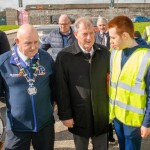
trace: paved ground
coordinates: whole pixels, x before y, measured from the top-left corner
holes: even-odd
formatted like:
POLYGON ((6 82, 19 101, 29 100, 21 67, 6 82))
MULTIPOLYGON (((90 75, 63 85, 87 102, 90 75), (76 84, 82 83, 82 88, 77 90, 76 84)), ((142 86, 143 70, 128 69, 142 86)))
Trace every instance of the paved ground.
MULTIPOLYGON (((63 126, 64 125, 60 122, 62 121, 59 121, 57 116, 54 117, 56 117, 55 130, 56 134, 55 143, 55 150, 75 150, 72 136, 67 130, 67 128, 63 126)), ((150 137, 142 141, 142 145, 141 150, 150 150, 150 137)), ((114 136, 116 140, 116 144, 114 145, 110 145, 109 143, 109 150, 119 150, 119 148, 117 138, 115 133, 114 131, 114 136)), ((89 150, 92 150, 92 146, 91 143, 89 146, 89 150)))

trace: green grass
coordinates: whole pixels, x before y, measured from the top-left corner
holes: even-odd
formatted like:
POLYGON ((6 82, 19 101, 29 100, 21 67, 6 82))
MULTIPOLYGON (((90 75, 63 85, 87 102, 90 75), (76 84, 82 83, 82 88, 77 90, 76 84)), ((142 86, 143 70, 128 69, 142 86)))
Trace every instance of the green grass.
MULTIPOLYGON (((150 26, 150 22, 136 22, 138 23, 134 23, 134 28, 136 32, 137 30, 142 34, 146 26, 150 26)), ((0 30, 5 31, 19 28, 19 25, 0 25, 0 30)))
POLYGON ((19 25, 0 25, 0 30, 4 31, 11 30, 19 28, 19 25))
POLYGON ((146 26, 150 26, 150 22, 136 22, 138 23, 134 23, 134 29, 135 31, 139 31, 141 34, 142 35, 144 30, 146 26))

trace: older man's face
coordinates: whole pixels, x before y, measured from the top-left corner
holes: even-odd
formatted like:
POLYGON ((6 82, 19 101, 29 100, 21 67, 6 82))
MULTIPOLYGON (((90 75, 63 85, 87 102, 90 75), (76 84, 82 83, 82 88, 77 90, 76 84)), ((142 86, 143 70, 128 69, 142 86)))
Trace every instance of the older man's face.
POLYGON ((107 23, 103 21, 99 21, 97 24, 97 26, 99 30, 99 31, 103 33, 107 31, 107 23))
POLYGON ((75 36, 77 39, 80 46, 85 50, 90 51, 94 43, 94 34, 95 36, 94 28, 95 27, 91 26, 88 27, 83 24, 80 24, 79 27, 78 32, 74 32, 75 36))
POLYGON ((18 45, 19 49, 23 54, 29 58, 33 57, 38 51, 38 35, 36 31, 31 32, 33 33, 24 33, 24 35, 20 35, 18 39, 16 39, 16 44, 18 45))
POLYGON ((70 29, 71 23, 69 19, 67 18, 61 17, 63 18, 59 18, 59 20, 60 32, 64 33, 68 33, 70 29))

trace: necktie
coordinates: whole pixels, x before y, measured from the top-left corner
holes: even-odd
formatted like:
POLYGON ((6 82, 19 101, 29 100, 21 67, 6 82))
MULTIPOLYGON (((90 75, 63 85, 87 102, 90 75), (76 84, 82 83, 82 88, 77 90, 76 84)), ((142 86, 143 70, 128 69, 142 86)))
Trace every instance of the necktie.
POLYGON ((91 54, 89 53, 84 53, 85 58, 89 60, 91 58, 91 54))
POLYGON ((30 66, 31 62, 31 58, 27 58, 26 61, 25 61, 27 66, 30 66))
POLYGON ((101 43, 100 44, 105 46, 105 33, 102 33, 101 36, 101 43))

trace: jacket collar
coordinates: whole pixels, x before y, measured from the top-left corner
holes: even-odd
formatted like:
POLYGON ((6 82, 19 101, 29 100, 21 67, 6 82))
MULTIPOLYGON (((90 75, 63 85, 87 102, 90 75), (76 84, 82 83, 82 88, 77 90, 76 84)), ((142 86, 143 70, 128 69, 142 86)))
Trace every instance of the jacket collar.
POLYGON ((60 28, 58 29, 61 36, 70 36, 73 32, 72 28, 70 26, 70 30, 69 30, 68 34, 64 34, 60 32, 60 28))
MULTIPOLYGON (((83 52, 80 47, 77 40, 75 40, 74 44, 71 46, 73 46, 76 48, 72 48, 72 53, 75 55, 80 53, 84 53, 83 52)), ((96 44, 95 42, 93 46, 94 52, 95 54, 95 51, 101 51, 103 49, 99 46, 101 45, 96 44)))

